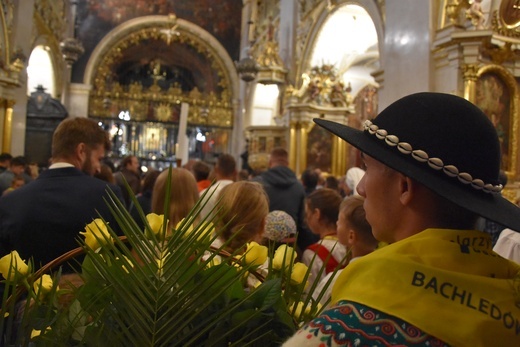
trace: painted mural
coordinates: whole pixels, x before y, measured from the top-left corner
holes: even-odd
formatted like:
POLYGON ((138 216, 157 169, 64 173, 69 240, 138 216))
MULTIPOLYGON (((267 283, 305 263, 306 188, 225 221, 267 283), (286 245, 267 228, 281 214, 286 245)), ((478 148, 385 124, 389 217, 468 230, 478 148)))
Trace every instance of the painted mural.
POLYGON ((201 27, 213 35, 225 48, 233 60, 239 60, 239 52, 242 0, 192 0, 188 1, 166 0, 79 0, 77 7, 76 35, 85 48, 85 52, 75 64, 72 73, 72 81, 78 83, 83 82, 83 74, 90 55, 96 46, 108 32, 123 22, 137 17, 151 15, 163 15, 174 14, 178 17, 191 22, 201 27))

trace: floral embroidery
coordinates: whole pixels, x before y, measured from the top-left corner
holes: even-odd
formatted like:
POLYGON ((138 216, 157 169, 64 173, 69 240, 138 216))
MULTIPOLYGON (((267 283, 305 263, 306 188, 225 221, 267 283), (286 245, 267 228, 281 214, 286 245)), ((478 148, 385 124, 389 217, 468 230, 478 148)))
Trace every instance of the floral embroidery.
POLYGON ((329 347, 336 346, 393 346, 397 345, 406 346, 422 346, 426 345, 438 347, 449 346, 436 338, 427 334, 418 328, 397 318, 369 308, 361 304, 345 301, 341 301, 338 305, 326 311, 301 329, 307 333, 306 338, 310 340, 316 339, 320 342, 319 346, 329 347))

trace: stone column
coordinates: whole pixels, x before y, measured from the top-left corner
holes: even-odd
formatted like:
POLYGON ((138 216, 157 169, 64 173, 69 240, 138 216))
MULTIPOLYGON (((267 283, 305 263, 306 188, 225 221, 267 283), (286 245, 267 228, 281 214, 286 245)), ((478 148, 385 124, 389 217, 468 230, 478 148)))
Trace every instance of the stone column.
POLYGON ((61 52, 66 63, 64 69, 63 84, 61 101, 67 110, 71 110, 70 98, 71 76, 72 66, 84 52, 84 48, 80 42, 74 38, 66 38, 60 45, 61 52))
MULTIPOLYGON (((19 86, 11 90, 11 94, 13 102, 11 105, 12 111, 12 122, 9 129, 10 133, 10 139, 9 144, 10 152, 13 156, 24 155, 25 151, 26 118, 27 108, 27 87, 26 66, 23 66, 20 70, 19 86)), ((18 1, 15 11, 14 20, 14 25, 12 35, 12 40, 15 49, 20 49, 23 55, 29 58, 34 42, 34 34, 38 32, 34 22, 34 16, 35 0, 28 0, 26 1, 18 1)), ((8 129, 4 129, 5 134, 8 129)), ((4 137, 3 144, 6 143, 4 137)))
POLYGON ((432 11, 431 1, 402 0, 398 1, 385 1, 386 13, 385 38, 381 60, 384 73, 384 86, 379 92, 379 109, 381 110, 399 98, 414 92, 431 90, 431 35, 430 31, 432 11), (415 63, 410 63, 412 56, 415 63))

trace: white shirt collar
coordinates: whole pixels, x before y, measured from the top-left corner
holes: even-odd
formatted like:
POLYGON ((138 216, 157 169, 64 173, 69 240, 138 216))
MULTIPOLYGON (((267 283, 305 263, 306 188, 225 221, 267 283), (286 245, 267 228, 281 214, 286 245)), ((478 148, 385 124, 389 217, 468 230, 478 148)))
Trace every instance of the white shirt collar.
POLYGON ((66 162, 58 162, 50 165, 48 169, 57 169, 62 168, 73 167, 75 166, 71 164, 66 162))

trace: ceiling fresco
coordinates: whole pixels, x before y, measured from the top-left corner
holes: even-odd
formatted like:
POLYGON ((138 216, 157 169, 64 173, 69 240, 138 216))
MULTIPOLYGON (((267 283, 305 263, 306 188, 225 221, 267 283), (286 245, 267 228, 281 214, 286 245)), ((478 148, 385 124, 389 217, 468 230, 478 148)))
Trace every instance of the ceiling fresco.
MULTIPOLYGON (((191 22, 203 28, 215 37, 228 52, 232 60, 239 60, 239 50, 242 6, 242 0, 186 0, 182 1, 176 0, 78 0, 77 5, 77 12, 76 35, 85 48, 85 52, 74 65, 72 72, 72 82, 82 83, 84 71, 91 54, 96 46, 108 32, 123 22, 137 17, 151 15, 163 15, 174 14, 178 17, 191 22)), ((147 52, 155 52, 154 48, 147 47, 147 52)))

